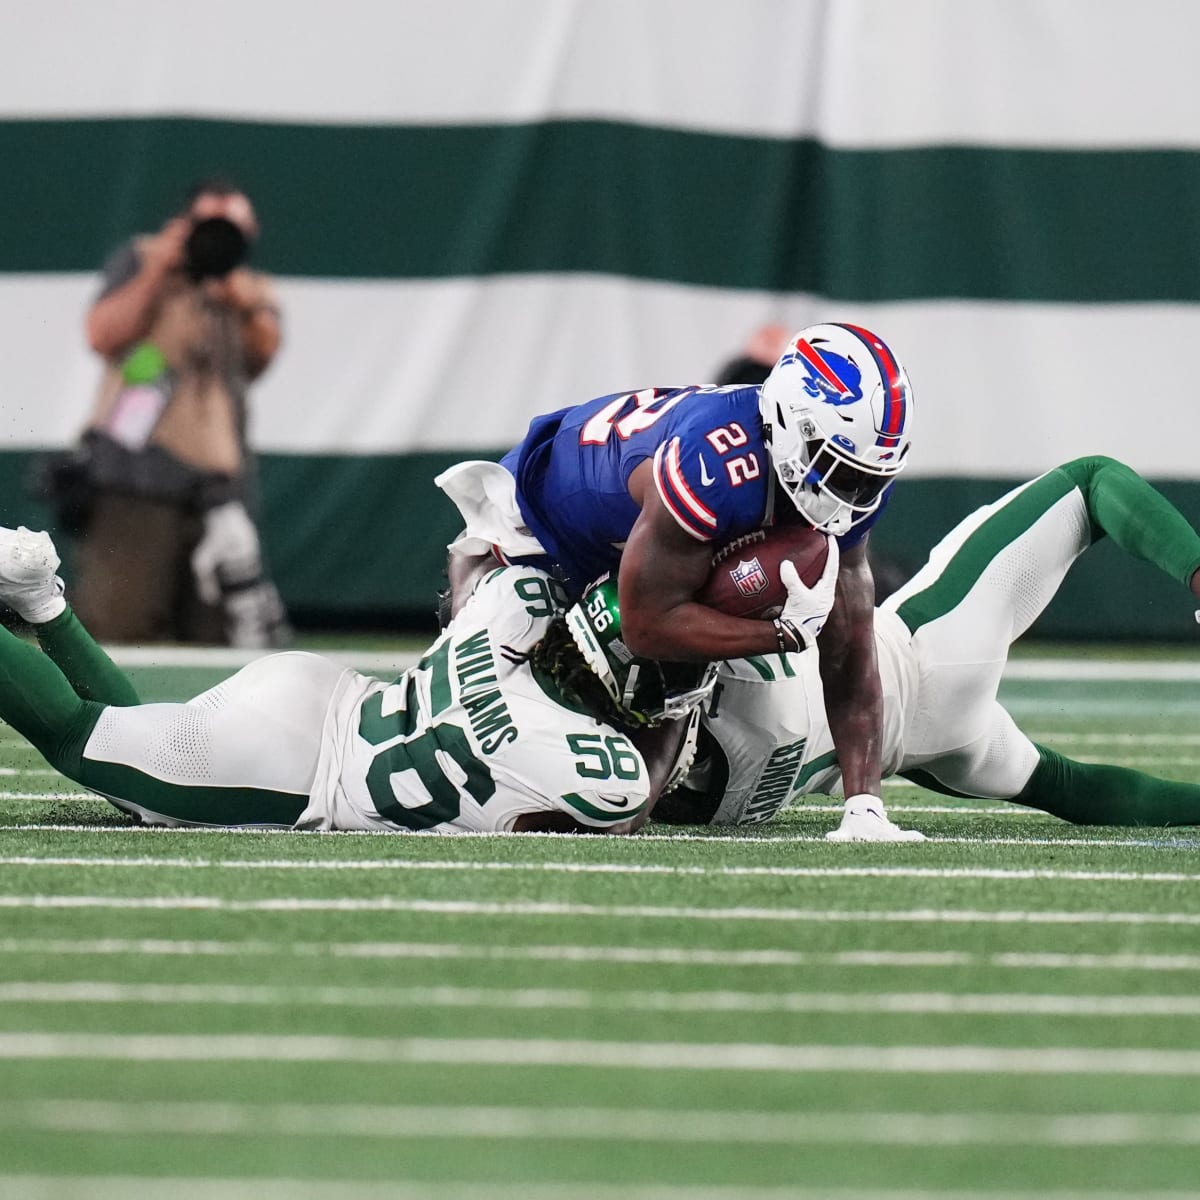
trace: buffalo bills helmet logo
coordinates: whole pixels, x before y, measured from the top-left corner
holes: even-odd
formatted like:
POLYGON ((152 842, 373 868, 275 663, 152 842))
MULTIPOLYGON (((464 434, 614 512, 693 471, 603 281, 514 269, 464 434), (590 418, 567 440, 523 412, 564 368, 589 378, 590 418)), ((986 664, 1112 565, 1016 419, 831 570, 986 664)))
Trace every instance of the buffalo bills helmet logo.
POLYGON ((803 382, 803 389, 811 397, 836 406, 846 405, 862 399, 861 370, 852 360, 827 349, 819 349, 804 338, 798 338, 791 350, 781 358, 781 364, 791 363, 803 366, 808 372, 803 382))

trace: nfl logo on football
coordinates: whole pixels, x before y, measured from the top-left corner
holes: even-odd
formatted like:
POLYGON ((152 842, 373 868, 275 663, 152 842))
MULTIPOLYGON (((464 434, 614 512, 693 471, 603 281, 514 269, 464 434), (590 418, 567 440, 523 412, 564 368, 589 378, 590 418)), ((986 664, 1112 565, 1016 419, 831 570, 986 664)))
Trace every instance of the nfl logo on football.
POLYGON ((740 593, 745 596, 751 597, 765 590, 768 586, 768 578, 756 557, 748 561, 743 560, 730 569, 730 577, 740 593))

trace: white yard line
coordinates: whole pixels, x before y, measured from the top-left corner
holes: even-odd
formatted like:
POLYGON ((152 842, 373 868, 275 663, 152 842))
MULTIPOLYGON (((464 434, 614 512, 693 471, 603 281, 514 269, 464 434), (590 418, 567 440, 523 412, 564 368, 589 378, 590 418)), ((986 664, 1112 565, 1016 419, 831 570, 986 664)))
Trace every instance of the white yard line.
POLYGON ((1135 755, 1122 754, 1118 755, 1107 754, 1103 755, 1077 754, 1073 757, 1085 763, 1114 765, 1137 769, 1161 770, 1168 763, 1174 768, 1194 768, 1200 765, 1200 756, 1171 753, 1167 754, 1135 755))
MULTIPOLYGON (((172 833, 286 833, 293 836, 328 837, 394 837, 399 834, 407 838, 454 836, 457 840, 472 839, 516 838, 525 841, 535 838, 573 838, 572 834, 532 832, 515 833, 458 831, 448 835, 426 831, 374 830, 317 831, 313 830, 265 829, 246 827, 202 827, 193 829, 167 830, 172 833)), ((1003 802, 988 805, 919 804, 901 803, 888 805, 888 812, 1045 818, 1045 812, 1003 802)), ((134 825, 22 823, 18 825, 0 827, 0 831, 30 831, 49 830, 73 832, 162 833, 163 829, 134 825)), ((86 792, 5 792, 0 789, 0 800, 104 802, 102 797, 86 792)), ((681 829, 677 835, 638 833, 637 841, 687 838, 699 841, 729 841, 731 831, 725 835, 693 833, 681 829)), ((807 814, 841 814, 845 808, 843 803, 806 804, 796 809, 807 814)), ((747 835, 746 840, 767 844, 795 840, 787 837, 747 835)), ((904 782, 895 786, 912 787, 904 782)))
POLYGON ((343 1007, 400 1009, 455 1008, 460 1009, 630 1011, 650 1013, 947 1015, 1048 1016, 1088 1018, 1200 1017, 1200 995, 1076 995, 1051 993, 857 992, 751 992, 726 990, 688 991, 618 991, 583 988, 473 988, 449 986, 409 987, 120 983, 101 981, 42 982, 14 981, 0 983, 0 1004, 98 1004, 343 1007))
POLYGON ((1200 734, 1174 733, 1132 733, 1112 732, 1106 733, 1065 730, 1026 730, 1027 735, 1033 740, 1040 742, 1060 742, 1087 745, 1116 746, 1200 746, 1200 734))
POLYGON ((0 790, 0 800, 9 801, 35 801, 40 802, 83 801, 92 802, 100 801, 104 799, 93 793, 84 791, 46 791, 0 790))
POLYGON ((172 1062, 314 1062, 534 1067, 548 1066, 648 1070, 921 1074, 1078 1075, 1200 1077, 1200 1050, 1048 1047, 1014 1048, 967 1045, 929 1046, 676 1042, 479 1038, 391 1038, 250 1034, 187 1035, 0 1032, 0 1060, 50 1060, 172 1062))
POLYGON ((1023 658, 1009 659, 1004 670, 1004 680, 1057 681, 1093 681, 1200 682, 1200 661, 1195 658, 1147 661, 1083 658, 1023 658))
MULTIPOLYGON (((674 1184, 540 1183, 443 1182, 398 1180, 376 1183, 338 1179, 236 1178, 0 1174, 0 1194, 7 1200, 582 1200, 702 1200, 931 1200, 928 1190, 892 1189, 774 1187, 739 1184, 735 1186, 674 1184)), ((937 1190, 935 1200, 1198 1200, 1195 1191, 1081 1191, 937 1190)))
POLYGON ((1150 1114, 1122 1113, 1054 1114, 956 1113, 943 1115, 896 1112, 788 1112, 569 1107, 346 1105, 179 1102, 130 1103, 78 1100, 46 1100, 10 1104, 0 1114, 0 1128, 25 1131, 122 1135, 134 1128, 143 1134, 220 1136, 255 1131, 256 1136, 348 1137, 406 1139, 433 1137, 496 1140, 638 1141, 655 1143, 792 1145, 827 1144, 925 1146, 1188 1146, 1200 1144, 1200 1114, 1150 1114))
POLYGON ((294 859, 232 860, 173 857, 0 856, 0 867, 24 867, 191 870, 359 872, 434 872, 501 873, 522 872, 556 874, 753 878, 799 878, 983 879, 995 881, 1032 881, 1191 884, 1200 883, 1200 868, 1195 872, 1156 872, 1096 871, 1037 868, 847 866, 843 867, 733 866, 559 862, 384 860, 300 860, 294 859))
MULTIPOLYGON (((190 838, 211 835, 272 836, 290 839, 331 838, 337 840, 369 838, 442 839, 444 835, 421 832, 381 831, 324 831, 241 828, 204 828, 169 830, 130 825, 28 824, 0 827, 0 834, 19 832, 45 832, 130 835, 153 839, 184 834, 190 838)), ((974 836, 952 837, 930 836, 927 843, 955 845, 1106 847, 1192 850, 1200 847, 1200 834, 1191 828, 1158 831, 1154 837, 984 837, 974 836)), ((698 834, 682 832, 675 834, 638 833, 635 838, 618 844, 634 847, 647 843, 665 842, 674 844, 717 843, 732 850, 777 845, 829 844, 822 835, 745 835, 731 831, 723 834, 698 834)), ((889 805, 890 814, 936 814, 1041 817, 1046 814, 1019 808, 963 808, 948 806, 901 805, 889 805)), ((578 841, 578 835, 540 832, 504 833, 461 832, 451 836, 459 842, 515 839, 521 843, 537 840, 578 841)), ((842 805, 824 807, 804 806, 804 812, 842 812, 842 805)))
MULTIPOLYGON (((177 645, 106 645, 104 649, 112 660, 121 667, 178 668, 208 668, 231 671, 272 653, 259 649, 242 649, 227 647, 193 647, 177 645)), ((419 662, 420 652, 392 651, 364 651, 323 649, 315 652, 322 657, 367 673, 379 673, 389 676, 397 675, 419 662)))
POLYGON ((501 902, 406 899, 394 897, 350 898, 279 897, 251 900, 235 900, 217 896, 131 897, 83 895, 0 895, 0 909, 35 910, 202 911, 234 913, 361 912, 401 912, 434 915, 505 917, 577 917, 589 919, 654 919, 696 921, 748 921, 810 923, 998 924, 1067 925, 1200 926, 1200 913, 1178 912, 1071 911, 936 909, 888 910, 853 910, 756 907, 742 906, 701 908, 680 906, 574 904, 562 902, 501 902))
POLYGON ((426 960, 469 960, 613 964, 665 966, 768 967, 791 968, 801 966, 922 969, 999 968, 1010 970, 1088 970, 1140 972, 1200 972, 1200 954, 1083 954, 1020 952, 984 953, 954 950, 906 951, 857 950, 834 952, 814 952, 783 949, 750 949, 736 950, 671 946, 641 947, 567 944, 512 946, 489 944, 420 942, 285 942, 254 940, 130 938, 0 938, 0 954, 58 956, 273 957, 426 960))
MULTIPOLYGON (((1192 658, 1146 661, 1089 658, 1021 657, 1007 662, 1004 678, 1018 680, 1093 680, 1200 681, 1200 662, 1192 658)), ((262 651, 168 645, 127 646, 116 645, 105 647, 110 657, 120 666, 169 668, 188 667, 235 669, 264 656, 262 651)), ((369 652, 320 650, 322 656, 370 673, 397 674, 418 662, 419 653, 399 651, 369 652)))
MULTIPOLYGON (((1148 661, 1084 658, 1024 657, 1008 661, 1004 678, 1018 680, 1095 680, 1200 681, 1200 663, 1192 658, 1148 661)), ((262 651, 168 645, 150 646, 109 646, 105 649, 119 666, 175 668, 194 667, 221 669, 238 668, 264 655, 262 651)), ((365 671, 396 674, 416 664, 419 653, 402 651, 368 652, 321 650, 320 655, 365 671)))

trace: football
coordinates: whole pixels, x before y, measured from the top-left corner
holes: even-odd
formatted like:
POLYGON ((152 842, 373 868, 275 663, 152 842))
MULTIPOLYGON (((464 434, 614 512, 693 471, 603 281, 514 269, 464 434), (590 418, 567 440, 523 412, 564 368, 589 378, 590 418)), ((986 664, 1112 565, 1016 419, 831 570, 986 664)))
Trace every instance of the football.
POLYGON ((712 573, 697 598, 699 602, 732 616, 754 619, 772 619, 779 615, 786 600, 786 589, 779 576, 779 568, 786 558, 794 563, 803 582, 810 587, 819 579, 827 558, 827 535, 806 526, 776 526, 748 534, 729 543, 715 555, 712 573))

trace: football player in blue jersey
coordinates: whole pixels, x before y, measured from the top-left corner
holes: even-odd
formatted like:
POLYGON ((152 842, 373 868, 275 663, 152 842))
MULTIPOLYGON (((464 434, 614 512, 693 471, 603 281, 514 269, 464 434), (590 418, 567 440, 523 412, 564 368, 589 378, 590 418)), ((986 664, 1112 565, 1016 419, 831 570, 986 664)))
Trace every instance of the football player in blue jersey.
POLYGON ((886 819, 880 798, 882 701, 872 628, 874 584, 866 552, 867 539, 910 449, 913 403, 907 376, 890 348, 872 332, 846 323, 808 326, 793 338, 761 386, 654 388, 613 394, 534 419, 524 440, 500 462, 462 462, 436 480, 459 507, 467 528, 450 549, 450 613, 456 612, 478 575, 502 562, 553 563, 574 597, 604 572, 616 572, 624 643, 632 654, 667 661, 715 661, 812 648, 821 633, 819 660, 825 704, 848 796, 842 826, 860 840, 896 840, 902 833, 886 819), (695 600, 711 571, 714 549, 756 529, 783 522, 805 522, 831 536, 824 576, 809 589, 792 569, 784 573, 789 600, 774 623, 726 615, 695 600))

